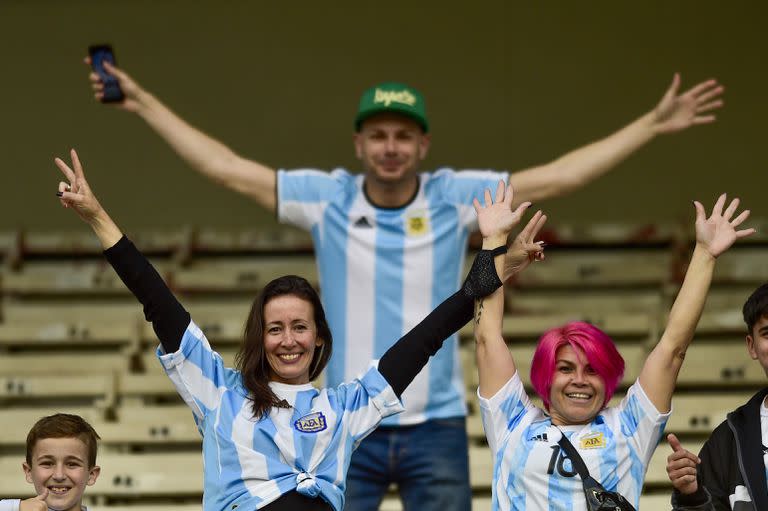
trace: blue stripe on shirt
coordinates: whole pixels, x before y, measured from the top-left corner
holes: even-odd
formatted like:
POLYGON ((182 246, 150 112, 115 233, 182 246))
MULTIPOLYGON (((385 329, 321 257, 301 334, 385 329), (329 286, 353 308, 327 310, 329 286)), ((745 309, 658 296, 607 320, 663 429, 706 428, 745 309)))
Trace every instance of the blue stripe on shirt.
POLYGON ((377 357, 384 353, 398 339, 403 335, 403 317, 401 313, 403 290, 403 267, 405 234, 403 226, 400 220, 401 210, 377 210, 376 215, 376 242, 374 268, 374 335, 373 354, 377 357))
POLYGON ((348 258, 349 222, 349 211, 355 198, 351 193, 346 202, 341 205, 327 208, 323 214, 322 231, 313 228, 313 234, 318 271, 321 287, 321 295, 328 323, 333 336, 338 341, 333 343, 333 353, 326 367, 327 385, 336 386, 345 381, 348 336, 346 325, 349 295, 348 291, 348 258), (335 293, 333 300, 329 300, 324 290, 339 289, 344 291, 335 293), (343 227, 336 224, 343 223, 343 227))
MULTIPOLYGON (((431 308, 436 308, 459 287, 463 266, 464 255, 468 233, 459 222, 457 208, 436 202, 430 198, 430 222, 434 231, 435 241, 432 251, 432 283, 431 308), (445 233, 445 226, 455 226, 449 231, 445 233)), ((455 375, 458 336, 454 334, 445 341, 443 346, 430 360, 428 401, 426 407, 427 414, 437 411, 440 417, 467 415, 463 399, 456 399, 457 394, 463 397, 463 384, 457 389, 453 384, 454 375, 462 382, 461 374, 455 375)))

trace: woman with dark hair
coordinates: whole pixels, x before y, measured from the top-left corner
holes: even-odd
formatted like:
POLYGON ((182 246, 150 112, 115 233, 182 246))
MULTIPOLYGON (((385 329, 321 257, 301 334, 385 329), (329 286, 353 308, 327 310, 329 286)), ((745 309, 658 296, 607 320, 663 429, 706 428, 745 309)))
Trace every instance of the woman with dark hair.
MULTIPOLYGON (((736 230, 749 214, 747 210, 735 216, 739 202, 736 198, 724 209, 726 197, 721 195, 708 219, 702 205, 696 201, 696 245, 682 286, 671 310, 666 328, 660 340, 648 356, 637 380, 628 390, 626 397, 615 407, 606 407, 624 372, 624 362, 610 337, 593 325, 577 321, 545 332, 536 348, 531 367, 531 383, 544 403, 544 409, 534 406, 528 398, 512 357, 502 337, 503 291, 499 288, 487 298, 478 300, 475 331, 479 384, 478 393, 485 431, 494 459, 494 472, 492 506, 493 510, 583 510, 601 509, 622 510, 637 507, 647 467, 671 411, 671 400, 677 377, 703 308, 717 258, 738 239, 754 233, 754 229, 736 230)), ((520 235, 527 244, 533 243, 536 231, 528 231, 536 216, 520 235)), ((491 245, 499 242, 498 236, 489 234, 483 241, 491 245)), ((496 268, 501 272, 503 262, 497 257, 496 268)))
MULTIPOLYGON (((159 359, 180 394, 192 410, 203 439, 204 473, 204 510, 339 510, 343 509, 345 481, 352 451, 384 418, 404 410, 399 397, 446 338, 471 319, 474 301, 501 286, 493 262, 494 254, 507 253, 506 237, 530 203, 511 210, 511 190, 507 200, 481 211, 486 231, 502 241, 492 250, 481 250, 463 286, 395 344, 362 377, 331 389, 316 389, 309 382, 323 370, 331 354, 332 338, 317 293, 304 279, 294 276, 280 277, 267 284, 255 301, 246 323, 244 343, 237 358, 237 370, 226 368, 205 337, 150 264, 116 226, 98 202, 85 179, 75 150, 71 151, 73 169, 57 158, 55 162, 70 182, 60 182, 58 194, 63 206, 73 208, 93 229, 105 250, 105 256, 128 288, 144 306, 144 312, 160 340, 159 359)), ((517 242, 506 256, 510 276, 530 256, 517 242)))

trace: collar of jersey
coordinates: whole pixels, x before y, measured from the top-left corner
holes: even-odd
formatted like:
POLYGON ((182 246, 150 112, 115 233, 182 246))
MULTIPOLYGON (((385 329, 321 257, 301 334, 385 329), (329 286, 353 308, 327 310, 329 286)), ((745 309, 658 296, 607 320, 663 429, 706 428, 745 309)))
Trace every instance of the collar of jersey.
POLYGON ((315 388, 311 383, 301 384, 288 384, 274 381, 270 381, 269 386, 275 391, 287 393, 293 393, 308 390, 314 390, 315 388))

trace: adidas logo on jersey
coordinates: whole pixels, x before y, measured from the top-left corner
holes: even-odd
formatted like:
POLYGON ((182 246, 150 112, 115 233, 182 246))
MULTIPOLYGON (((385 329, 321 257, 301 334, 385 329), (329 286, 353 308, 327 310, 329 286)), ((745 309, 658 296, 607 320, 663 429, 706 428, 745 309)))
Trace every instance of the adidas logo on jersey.
POLYGON ((367 217, 363 216, 362 216, 354 223, 354 227, 359 228, 372 228, 373 226, 370 222, 367 217))
POLYGON ((548 438, 547 433, 543 433, 534 436, 528 439, 529 442, 535 441, 548 442, 548 438))

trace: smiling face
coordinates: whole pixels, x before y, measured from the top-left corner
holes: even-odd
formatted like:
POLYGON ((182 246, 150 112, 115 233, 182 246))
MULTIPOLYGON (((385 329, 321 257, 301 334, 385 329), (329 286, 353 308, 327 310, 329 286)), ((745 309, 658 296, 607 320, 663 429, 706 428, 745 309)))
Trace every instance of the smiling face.
POLYGON ((318 337, 313 308, 311 303, 294 295, 282 295, 271 299, 264 306, 264 347, 267 360, 270 367, 270 380, 290 384, 303 384, 309 382, 311 364, 315 350, 323 345, 323 340, 318 337))
POLYGON ((32 452, 31 465, 24 461, 23 466, 27 482, 33 484, 38 496, 48 490, 48 495, 46 502, 49 508, 58 511, 80 511, 82 498, 86 487, 94 484, 100 472, 99 466, 88 467, 88 448, 83 441, 75 437, 65 437, 63 438, 45 438, 38 440, 32 452))
POLYGON ((582 351, 577 352, 569 343, 557 348, 555 366, 555 371, 552 378, 550 394, 550 406, 549 411, 554 425, 569 425, 586 424, 592 421, 597 414, 603 407, 606 392, 604 379, 590 366, 582 351))
POLYGON ((430 136, 424 133, 418 123, 405 116, 389 113, 375 115, 363 121, 360 131, 354 137, 356 154, 367 173, 367 178, 372 179, 382 184, 393 184, 406 181, 414 176, 420 163, 426 156, 429 146, 430 136))

